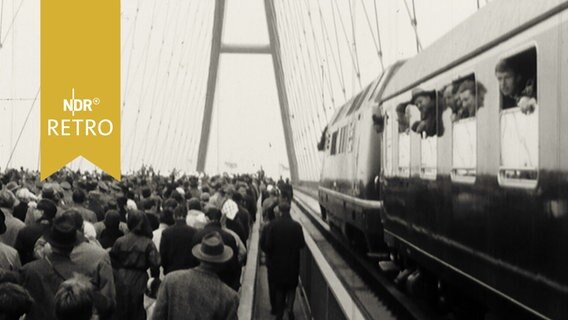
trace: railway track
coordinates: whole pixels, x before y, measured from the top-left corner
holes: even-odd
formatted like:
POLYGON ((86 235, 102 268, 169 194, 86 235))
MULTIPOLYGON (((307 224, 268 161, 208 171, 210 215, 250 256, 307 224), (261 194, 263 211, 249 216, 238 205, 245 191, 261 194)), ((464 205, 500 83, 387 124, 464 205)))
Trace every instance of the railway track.
POLYGON ((394 284, 378 267, 376 263, 362 254, 353 251, 338 232, 333 232, 327 223, 320 218, 318 201, 309 194, 295 190, 293 201, 298 212, 295 218, 301 221, 304 227, 312 236, 352 297, 367 319, 442 319, 447 320, 448 318, 440 315, 424 302, 418 301, 400 290, 394 284))

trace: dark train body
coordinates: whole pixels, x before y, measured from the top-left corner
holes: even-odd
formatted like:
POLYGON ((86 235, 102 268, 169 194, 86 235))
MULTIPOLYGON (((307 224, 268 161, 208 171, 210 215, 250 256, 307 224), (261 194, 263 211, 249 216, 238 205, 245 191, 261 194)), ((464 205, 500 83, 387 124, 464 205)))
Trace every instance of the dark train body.
POLYGON ((394 66, 362 93, 362 106, 349 114, 350 103, 339 109, 328 126, 328 136, 319 191, 320 204, 330 223, 336 225, 354 242, 364 239, 370 253, 385 251, 384 246, 411 261, 441 281, 465 292, 474 300, 502 313, 529 318, 568 319, 568 3, 561 1, 493 1, 417 56, 394 66), (498 64, 517 67, 514 71, 525 85, 532 84, 532 95, 519 95, 513 107, 505 106, 506 96, 496 75, 498 64), (415 103, 414 95, 419 89, 429 92, 435 104, 434 133, 416 132, 417 125, 427 120, 415 103), (354 123, 352 139, 343 153, 333 150, 333 135, 342 136, 341 129, 354 123), (464 117, 460 110, 468 106, 468 84, 474 102, 473 111, 464 117), (523 103, 531 99, 535 107, 524 110, 523 103), (373 127, 373 113, 382 119, 377 127, 373 127))
POLYGON ((325 153, 320 184, 318 192, 322 216, 332 225, 337 227, 351 240, 372 254, 384 249, 384 245, 379 213, 382 204, 379 200, 377 190, 380 167, 376 164, 380 161, 380 137, 369 124, 372 122, 373 110, 372 105, 376 105, 375 99, 384 89, 384 85, 391 76, 393 72, 387 71, 378 79, 369 85, 359 94, 353 98, 336 111, 326 130, 327 135, 324 149, 325 153))

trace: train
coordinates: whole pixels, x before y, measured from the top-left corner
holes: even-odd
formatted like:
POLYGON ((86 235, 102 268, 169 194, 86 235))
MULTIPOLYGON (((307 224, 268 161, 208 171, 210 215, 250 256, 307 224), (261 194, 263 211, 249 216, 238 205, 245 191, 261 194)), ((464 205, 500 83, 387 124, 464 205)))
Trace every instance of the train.
POLYGON ((568 319, 568 2, 557 0, 500 0, 491 2, 414 57, 393 64, 359 93, 336 110, 326 128, 321 149, 323 161, 318 193, 322 218, 342 233, 352 244, 372 257, 389 257, 403 269, 412 267, 435 279, 439 290, 442 285, 458 290, 481 307, 509 318, 568 319))

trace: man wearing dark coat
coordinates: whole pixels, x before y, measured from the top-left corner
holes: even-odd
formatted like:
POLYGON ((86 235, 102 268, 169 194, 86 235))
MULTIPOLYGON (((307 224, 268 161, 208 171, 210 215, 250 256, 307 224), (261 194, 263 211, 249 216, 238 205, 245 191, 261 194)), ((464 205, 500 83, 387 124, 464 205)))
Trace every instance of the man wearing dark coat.
POLYGON ((33 261, 25 265, 21 270, 23 286, 27 289, 35 301, 29 313, 26 314, 26 319, 56 319, 55 312, 55 294, 60 284, 66 280, 71 278, 75 273, 82 273, 80 266, 72 262, 69 255, 74 246, 77 239, 77 230, 71 218, 67 216, 62 216, 55 219, 51 228, 50 232, 46 234, 46 239, 52 248, 51 252, 46 258, 33 261))
POLYGON ((262 240, 261 246, 267 257, 269 272, 269 282, 273 285, 274 291, 274 303, 273 307, 278 319, 282 319, 285 310, 289 319, 294 319, 293 308, 295 292, 298 282, 300 258, 300 250, 305 247, 305 241, 301 225, 290 217, 290 204, 284 203, 278 206, 279 217, 270 223, 262 240))
POLYGON ((165 275, 173 271, 192 268, 198 265, 198 261, 193 256, 189 245, 193 243, 193 239, 197 231, 186 223, 187 210, 185 206, 178 206, 174 211, 175 224, 167 228, 163 231, 160 243, 160 252, 162 264, 165 275))
POLYGON ((159 290, 152 318, 154 320, 171 320, 226 319, 230 320, 237 319, 239 300, 237 292, 232 289, 220 280, 218 273, 224 263, 228 262, 234 255, 232 249, 224 244, 222 236, 217 232, 211 232, 204 235, 200 243, 193 247, 192 253, 200 262, 199 266, 191 269, 174 271, 166 276, 159 290))
POLYGON ((42 211, 42 216, 39 221, 31 225, 28 225, 21 229, 17 235, 14 247, 18 252, 20 256, 23 265, 34 260, 34 246, 36 242, 40 237, 48 232, 51 226, 52 221, 57 213, 57 207, 53 201, 46 199, 41 199, 37 205, 38 210, 42 211))

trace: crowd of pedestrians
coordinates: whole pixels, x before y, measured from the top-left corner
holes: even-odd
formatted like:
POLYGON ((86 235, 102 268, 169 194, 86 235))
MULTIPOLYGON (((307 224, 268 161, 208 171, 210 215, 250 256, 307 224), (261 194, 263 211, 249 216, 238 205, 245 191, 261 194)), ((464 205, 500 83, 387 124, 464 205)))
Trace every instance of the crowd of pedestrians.
POLYGON ((12 169, 2 175, 0 181, 0 319, 147 319, 147 297, 155 298, 151 319, 237 319, 242 270, 246 263, 248 242, 257 214, 258 200, 262 200, 262 234, 260 246, 265 253, 269 272, 270 299, 275 317, 280 319, 286 313, 293 320, 292 309, 295 289, 298 281, 299 251, 305 244, 300 226, 290 218, 291 185, 287 182, 265 179, 261 171, 258 175, 220 176, 162 176, 146 168, 117 182, 105 174, 73 172, 64 169, 41 183, 36 173, 12 169))

